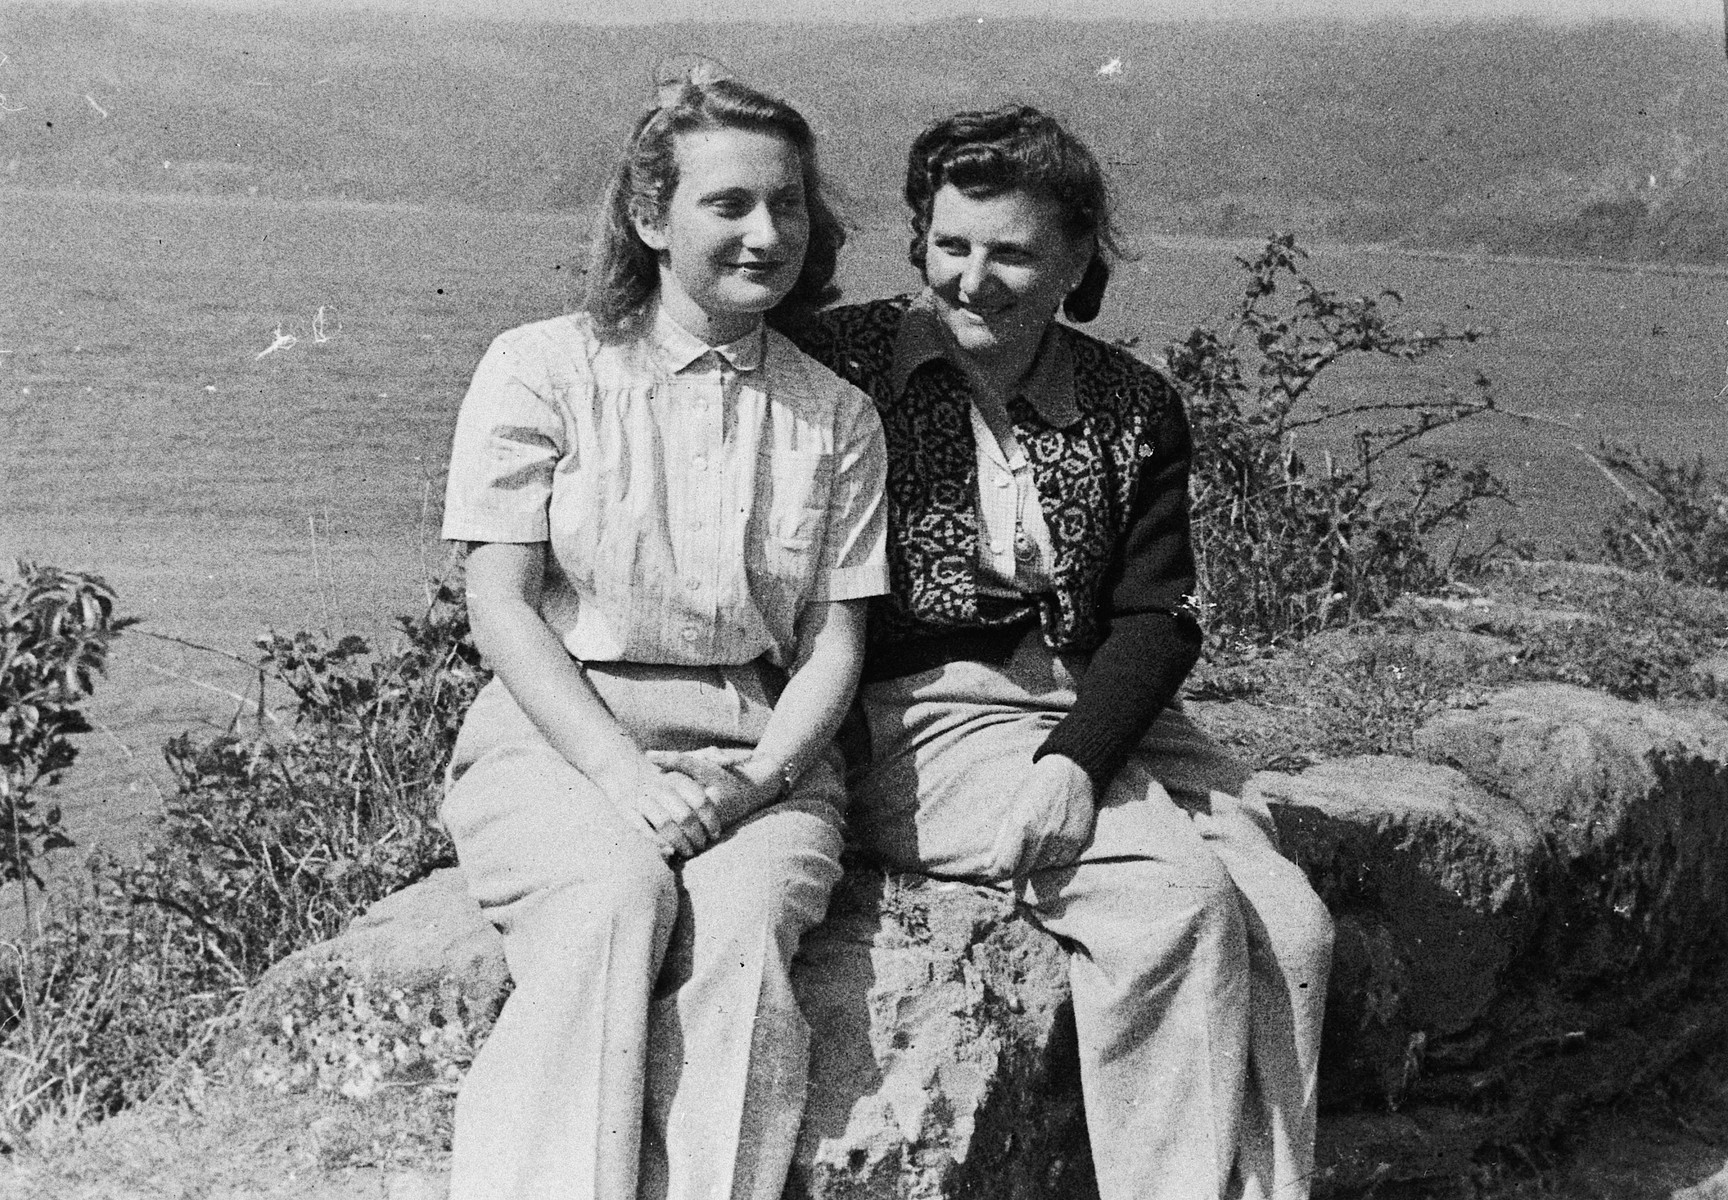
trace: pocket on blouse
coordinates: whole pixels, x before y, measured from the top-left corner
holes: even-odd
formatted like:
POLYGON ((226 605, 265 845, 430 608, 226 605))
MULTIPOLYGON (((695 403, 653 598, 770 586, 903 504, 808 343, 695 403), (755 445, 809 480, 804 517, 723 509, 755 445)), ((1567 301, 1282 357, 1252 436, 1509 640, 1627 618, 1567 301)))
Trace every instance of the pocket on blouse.
POLYGON ((821 537, 825 521, 832 468, 832 454, 816 452, 782 452, 762 461, 761 468, 769 472, 768 531, 772 537, 789 544, 818 542, 821 537))
POLYGON ((817 561, 825 533, 833 456, 827 453, 782 451, 760 457, 758 520, 752 524, 750 557, 758 585, 770 584, 782 602, 801 602, 813 581, 817 561))

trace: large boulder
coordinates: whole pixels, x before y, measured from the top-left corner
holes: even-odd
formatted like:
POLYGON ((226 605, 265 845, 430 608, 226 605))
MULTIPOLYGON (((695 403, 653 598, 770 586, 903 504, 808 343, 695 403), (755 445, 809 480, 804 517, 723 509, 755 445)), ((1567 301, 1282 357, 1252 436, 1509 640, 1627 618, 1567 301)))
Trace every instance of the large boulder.
POLYGON ((286 1091, 316 1085, 362 1100, 388 1084, 419 1083, 452 1090, 512 989, 500 937, 467 893, 460 870, 445 869, 372 905, 338 937, 302 950, 273 965, 248 991, 236 1022, 216 1051, 219 1062, 260 1084, 286 1091))
MULTIPOLYGON (((794 981, 812 1028, 812 1086, 788 1195, 803 1200, 991 1195, 1011 1198, 1095 1196, 1085 1136, 1064 951, 997 890, 853 868, 837 891, 825 924, 804 939, 794 981)), ((342 935, 277 963, 251 990, 224 1058, 255 1082, 283 1089, 321 1085, 359 1099, 398 1082, 451 1086, 509 994, 501 941, 451 868, 376 904, 342 935)))
POLYGON ((1468 1031, 1498 993, 1507 967, 1525 949, 1537 929, 1540 888, 1548 868, 1548 851, 1541 833, 1519 806, 1487 792, 1456 770, 1399 757, 1369 756, 1324 762, 1297 775, 1261 771, 1248 784, 1274 811, 1286 852, 1303 866, 1337 922, 1322 1093, 1329 1104, 1376 1097, 1394 1105, 1402 1098, 1429 1040, 1468 1031))
MULTIPOLYGON (((1271 804, 1287 851, 1304 867, 1339 921, 1325 1045, 1318 1195, 1341 1194, 1375 1182, 1461 1172, 1482 1143, 1517 1141, 1551 1127, 1571 1106, 1604 1099, 1728 1028, 1728 984, 1705 988, 1728 946, 1728 719, 1712 709, 1674 710, 1549 685, 1513 688, 1433 719, 1415 739, 1427 761, 1377 756, 1322 762, 1298 774, 1258 773, 1249 786, 1271 804)), ((1092 1193, 1062 949, 993 890, 853 867, 801 953, 795 982, 813 1028, 813 1087, 788 1193, 799 1200, 973 1196, 1082 1197, 1092 1193)), ((375 906, 341 937, 279 963, 252 991, 228 1056, 259 1082, 283 1088, 320 1084, 359 1098, 400 1079, 449 1090, 509 991, 499 940, 449 870, 375 906)))
POLYGON ((1569 685, 1539 684, 1506 689, 1478 708, 1441 713, 1416 734, 1417 749, 1426 757, 1452 766, 1522 807, 1553 846, 1557 871, 1537 966, 1569 993, 1728 950, 1728 718, 1703 706, 1677 710, 1635 703, 1569 685))

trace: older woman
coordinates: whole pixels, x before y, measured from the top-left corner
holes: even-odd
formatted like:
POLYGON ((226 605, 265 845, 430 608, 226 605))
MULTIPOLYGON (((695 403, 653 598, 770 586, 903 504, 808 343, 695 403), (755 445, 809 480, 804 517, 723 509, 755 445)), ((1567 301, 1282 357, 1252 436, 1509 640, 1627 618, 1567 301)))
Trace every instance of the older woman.
POLYGON ((906 186, 921 293, 828 311, 802 336, 806 350, 873 396, 888 434, 890 594, 871 602, 862 705, 869 724, 869 761, 854 773, 852 823, 861 844, 888 867, 1011 886, 1036 919, 1068 946, 1091 1144, 1103 1200, 1306 1196, 1312 1163, 1318 1046, 1331 943, 1331 921, 1300 870, 1280 856, 1267 808, 1241 795, 1247 773, 1184 717, 1176 693, 1200 651, 1187 495, 1191 441, 1180 396, 1165 373, 1055 320, 1058 308, 1080 323, 1097 315, 1115 247, 1103 177, 1092 154, 1052 117, 1021 107, 958 114, 933 124, 912 145, 906 186))

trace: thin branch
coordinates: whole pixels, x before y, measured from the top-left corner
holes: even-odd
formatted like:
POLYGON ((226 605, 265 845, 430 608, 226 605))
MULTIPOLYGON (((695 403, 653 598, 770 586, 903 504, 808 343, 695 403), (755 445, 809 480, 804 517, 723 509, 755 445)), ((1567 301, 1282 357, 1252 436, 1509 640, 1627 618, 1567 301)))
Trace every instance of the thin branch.
POLYGON ((1450 410, 1429 429, 1439 428, 1487 411, 1504 411, 1492 402, 1479 402, 1448 406, 1423 400, 1406 401, 1381 401, 1357 404, 1335 409, 1329 408, 1316 416, 1289 420, 1284 427, 1289 432, 1353 416, 1382 411, 1420 412, 1447 406, 1450 410))
POLYGON ((1602 459, 1588 450, 1581 444, 1574 444, 1574 449, 1592 463, 1608 482, 1624 496, 1628 502, 1641 507, 1649 501, 1649 497, 1639 497, 1631 490, 1602 459))
POLYGON ((135 630, 136 634, 148 637, 223 657, 246 667, 250 670, 257 670, 261 664, 256 660, 245 658, 225 650, 173 635, 168 635, 140 628, 135 630))
POLYGON ((1535 423, 1551 424, 1578 433, 1583 431, 1582 427, 1574 423, 1566 421, 1548 414, 1521 410, 1501 408, 1500 411, 1509 416, 1535 423))
POLYGON ((246 708, 257 711, 261 717, 279 725, 284 723, 276 714, 256 703, 248 697, 225 688, 179 673, 155 663, 145 661, 142 665, 149 669, 192 686, 225 696, 246 708))

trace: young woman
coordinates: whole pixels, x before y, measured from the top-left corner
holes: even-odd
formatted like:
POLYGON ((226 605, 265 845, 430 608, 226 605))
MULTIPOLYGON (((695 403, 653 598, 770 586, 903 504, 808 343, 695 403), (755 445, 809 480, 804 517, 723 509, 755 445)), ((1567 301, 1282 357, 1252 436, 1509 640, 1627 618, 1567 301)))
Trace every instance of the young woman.
POLYGON ((801 335, 808 350, 874 396, 888 435, 891 593, 872 603, 863 697, 872 760, 854 775, 852 826, 859 841, 888 866, 981 881, 1011 881, 1034 916, 1068 946, 1091 1148, 1102 1200, 1294 1199, 1307 1196, 1313 1149, 1316 1069, 1331 942, 1331 920, 1299 869, 1280 856, 1266 806, 1240 795, 1248 774, 1182 714, 1177 691, 1201 648, 1188 520, 1189 433, 1180 397, 1164 373, 1054 320, 1059 309, 1080 323, 1098 314, 1114 244, 1103 177, 1090 151, 1050 116, 1020 107, 957 114, 929 126, 911 148, 906 185, 921 294, 826 311, 801 335))
POLYGON ((779 1198, 806 1094, 807 1035, 787 971, 801 935, 820 920, 837 876, 843 794, 830 740, 853 692, 861 656, 864 598, 884 590, 883 440, 872 405, 764 324, 827 296, 842 232, 822 198, 811 131, 794 109, 730 80, 683 80, 643 117, 615 171, 601 217, 586 311, 524 326, 498 337, 480 364, 457 419, 443 536, 467 544, 467 590, 474 637, 497 673, 464 720, 442 813, 473 894, 503 934, 515 990, 467 1077, 457 1104, 452 1193, 455 1199, 779 1198))

